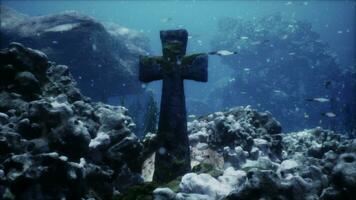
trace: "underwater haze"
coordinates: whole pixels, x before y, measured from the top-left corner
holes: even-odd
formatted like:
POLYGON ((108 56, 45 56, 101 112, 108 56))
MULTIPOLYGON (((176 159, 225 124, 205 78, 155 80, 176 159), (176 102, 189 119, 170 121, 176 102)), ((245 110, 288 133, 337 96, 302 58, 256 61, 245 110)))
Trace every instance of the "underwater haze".
MULTIPOLYGON (((70 10, 74 10, 104 22, 111 22, 142 32, 149 40, 149 47, 152 55, 161 55, 162 51, 159 35, 160 30, 187 28, 190 36, 186 53, 210 52, 219 50, 220 46, 213 45, 212 41, 217 39, 217 35, 221 36, 219 40, 228 40, 233 33, 219 30, 219 24, 231 18, 248 21, 267 18, 271 15, 279 14, 284 20, 292 22, 297 21, 305 21, 311 24, 311 32, 320 35, 320 40, 329 47, 325 51, 333 51, 335 56, 335 68, 340 66, 341 70, 354 70, 355 62, 355 1, 350 1, 2 1, 2 4, 8 6, 31 16, 37 16, 57 13, 70 10)), ((205 83, 186 81, 185 85, 188 111, 189 115, 201 115, 235 106, 250 105, 259 109, 270 111, 283 124, 286 131, 297 130, 323 125, 329 128, 349 130, 340 122, 355 115, 342 116, 352 107, 342 108, 348 101, 341 98, 355 98, 355 91, 351 82, 346 96, 337 93, 333 98, 339 98, 338 111, 321 106, 317 102, 311 105, 318 108, 311 110, 303 108, 308 102, 301 102, 297 103, 292 99, 285 100, 279 108, 285 110, 284 114, 274 111, 278 108, 265 105, 263 101, 274 101, 269 98, 257 97, 248 91, 242 91, 248 95, 238 95, 226 97, 221 93, 213 94, 217 90, 242 90, 237 83, 234 87, 224 87, 234 80, 242 79, 239 72, 235 72, 235 68, 251 70, 251 73, 258 73, 253 66, 242 66, 238 64, 230 65, 224 62, 225 57, 209 56, 209 81, 205 83), (338 112, 336 118, 331 119, 319 113, 338 112), (306 121, 303 116, 312 116, 312 120, 308 117, 307 122, 300 123, 300 121, 306 121), (254 101, 241 100, 241 98, 254 98, 254 101), (290 120, 286 119, 289 115, 297 120, 290 120), (329 122, 338 120, 339 122, 329 122)), ((301 99, 322 97, 330 99, 331 91, 313 91, 313 93, 299 94, 301 99)), ((147 89, 153 90, 156 101, 160 102, 161 90, 161 82, 149 83, 147 89)), ((282 91, 277 84, 274 89, 262 92, 269 93, 274 91, 281 98, 292 95, 292 91, 282 91)), ((251 90, 259 88, 262 83, 257 81, 249 85, 251 90)), ((320 85, 331 80, 315 77, 308 77, 318 79, 320 85)), ((270 73, 268 79, 272 80, 281 78, 270 73)), ((226 50, 239 51, 233 46, 226 46, 226 50)), ((304 76, 318 76, 318 74, 310 74, 306 71, 304 76)), ((112 103, 118 104, 117 98, 111 98, 112 103)), ((265 56, 257 56, 250 59, 261 59, 265 56)), ((241 55, 237 54, 233 56, 238 60, 241 55)), ((291 84, 299 84, 293 78, 291 84)), ((237 35, 241 38, 248 37, 247 35, 237 35)), ((281 31, 275 35, 283 36, 281 31)), ((250 43, 256 42, 249 38, 250 43)), ((264 40, 269 41, 266 35, 264 40)), ((268 45, 273 44, 271 40, 268 45)))
POLYGON ((0 0, 0 199, 39 200, 67 199, 98 200, 242 200, 246 199, 337 200, 354 200, 356 194, 356 2, 311 0, 299 1, 242 1, 184 0, 110 1, 88 0, 84 1, 54 0, 0 0))

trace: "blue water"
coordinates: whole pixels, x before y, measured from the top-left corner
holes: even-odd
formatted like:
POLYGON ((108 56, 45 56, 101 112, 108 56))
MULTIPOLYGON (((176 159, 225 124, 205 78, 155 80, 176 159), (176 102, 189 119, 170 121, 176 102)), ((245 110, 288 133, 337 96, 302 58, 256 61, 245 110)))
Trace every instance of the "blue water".
MULTIPOLYGON (((320 34, 321 40, 326 41, 337 54, 339 58, 339 63, 343 66, 355 65, 356 61, 356 40, 355 36, 356 12, 356 5, 355 1, 245 1, 5 1, 0 3, 32 16, 56 13, 68 10, 75 10, 95 18, 100 21, 111 22, 143 32, 150 40, 150 46, 153 54, 161 55, 161 46, 159 35, 159 30, 184 28, 188 30, 193 37, 189 41, 187 53, 200 52, 209 52, 217 49, 212 49, 210 42, 217 31, 217 21, 225 17, 242 18, 246 20, 263 17, 267 15, 279 12, 286 18, 293 18, 297 20, 306 20, 312 23, 313 30, 320 34)), ((217 86, 222 81, 230 78, 231 68, 220 63, 220 58, 216 57, 209 57, 209 83, 203 83, 186 81, 185 90, 187 99, 196 99, 202 101, 206 100, 211 90, 217 86)), ((159 82, 149 84, 149 88, 155 91, 157 101, 159 102, 161 83, 159 82)), ((350 93, 355 93, 355 91, 350 91, 350 93)))

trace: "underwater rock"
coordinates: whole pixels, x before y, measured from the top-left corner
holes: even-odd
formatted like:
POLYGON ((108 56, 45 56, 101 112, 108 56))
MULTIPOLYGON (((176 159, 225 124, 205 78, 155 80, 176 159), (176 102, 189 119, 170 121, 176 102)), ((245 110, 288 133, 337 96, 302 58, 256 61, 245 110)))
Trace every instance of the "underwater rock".
POLYGON ((56 65, 48 60, 42 52, 25 47, 18 43, 12 43, 8 48, 0 50, 0 76, 8 78, 0 80, 0 161, 0 199, 6 199, 12 197, 16 199, 69 199, 94 198, 111 199, 115 191, 122 191, 134 184, 143 182, 140 176, 142 144, 133 133, 132 128, 136 126, 127 114, 127 109, 119 106, 111 106, 99 103, 93 103, 79 92, 67 66, 61 65, 56 65), (119 158, 119 162, 111 162, 119 158), (113 159, 108 159, 107 155, 113 159))
POLYGON ((24 93, 28 93, 26 92, 33 93, 38 93, 40 90, 39 86, 39 82, 33 74, 29 72, 25 71, 26 72, 21 72, 16 75, 15 80, 17 83, 19 92, 24 93))
POLYGON ((153 192, 153 200, 193 200, 208 200, 212 198, 207 195, 197 194, 178 193, 177 194, 173 192, 170 188, 156 188, 153 192))
POLYGON ((206 195, 206 199, 293 199, 297 200, 312 199, 351 199, 354 194, 356 161, 355 156, 354 140, 348 138, 332 131, 325 130, 319 127, 313 129, 284 134, 280 133, 281 128, 278 122, 274 120, 270 114, 257 112, 249 107, 237 107, 224 112, 219 112, 200 117, 188 123, 188 128, 191 147, 191 158, 194 173, 185 174, 180 183, 180 189, 175 193, 174 200, 179 196, 200 195, 206 195), (216 173, 217 170, 224 173, 216 173))
POLYGON ((234 149, 232 149, 229 147, 225 147, 224 150, 223 155, 225 164, 231 166, 235 168, 239 168, 242 164, 246 162, 246 157, 248 156, 248 152, 243 150, 240 146, 239 146, 234 149))
POLYGON ((283 154, 285 158, 290 157, 290 155, 295 155, 300 152, 303 156, 308 157, 312 157, 320 159, 327 155, 326 153, 330 151, 331 152, 339 153, 343 151, 345 147, 350 145, 350 141, 344 135, 338 134, 332 131, 326 130, 321 129, 323 128, 317 127, 318 128, 288 134, 283 137, 283 143, 282 141, 283 149, 283 154))
POLYGON ((229 191, 229 187, 227 187, 223 185, 217 180, 210 175, 208 174, 203 173, 201 174, 189 173, 185 175, 184 175, 180 184, 180 191, 183 193, 190 193, 203 194, 209 196, 209 199, 222 199, 220 198, 227 195, 229 191))
POLYGON ((154 199, 155 200, 161 200, 172 199, 172 200, 176 199, 176 195, 171 189, 167 188, 157 188, 153 191, 154 199))
POLYGON ((61 153, 71 158, 77 159, 84 156, 88 153, 89 149, 90 136, 87 129, 81 121, 74 117, 73 117, 64 122, 63 121, 63 126, 60 126, 52 130, 48 135, 49 139, 48 141, 51 148, 56 150, 61 153), (75 151, 72 150, 75 149, 75 151))
MULTIPOLYGON (((15 11, 5 6, 0 6, 1 29, 0 36, 1 40, 1 44, 0 48, 5 48, 11 42, 19 42, 40 50, 57 63, 68 65, 83 94, 97 100, 105 101, 109 96, 117 96, 141 92, 141 83, 136 79, 137 73, 138 55, 146 55, 148 52, 148 40, 139 32, 111 23, 102 23, 90 17, 73 11, 41 16, 30 17, 15 11)), ((40 67, 38 59, 25 60, 20 58, 19 60, 28 64, 33 64, 25 62, 35 62, 35 66, 40 67)), ((23 56, 17 53, 17 56, 23 56)))
POLYGON ((45 199, 66 197, 75 199, 80 198, 83 194, 84 189, 83 180, 83 173, 80 167, 76 165, 66 161, 66 157, 62 156, 54 152, 48 153, 35 155, 27 154, 14 155, 7 159, 3 163, 4 169, 6 176, 6 186, 10 188, 12 194, 18 199, 28 199, 29 197, 32 199, 45 199), (58 191, 56 192, 49 192, 51 191, 58 191), (54 183, 53 180, 57 180, 54 183))
MULTIPOLYGON (((123 193, 134 185, 142 183, 141 168, 144 160, 156 147, 155 134, 148 135, 142 143, 131 130, 136 126, 127 113, 127 109, 119 106, 111 106, 100 103, 93 103, 79 92, 67 67, 49 62, 43 54, 35 50, 27 48, 18 43, 13 43, 6 49, 0 50, 0 72, 0 76, 9 77, 0 80, 0 198, 5 199, 88 199, 92 198, 103 199, 111 199, 115 193, 123 193), (22 72, 30 72, 37 79, 40 90, 34 95, 28 95, 27 91, 17 90, 15 76, 22 72)), ((248 107, 237 107, 224 112, 219 112, 198 118, 188 124, 193 172, 184 175, 181 180, 175 180, 176 191, 166 186, 155 186, 149 194, 151 198, 166 200, 209 199, 320 199, 337 199, 350 200, 355 195, 356 165, 356 142, 340 134, 317 127, 313 129, 283 134, 279 122, 274 119, 270 113, 262 113, 248 107)))
POLYGON ((286 177, 287 174, 293 173, 295 169, 299 167, 299 164, 294 160, 285 160, 282 162, 281 163, 279 167, 278 172, 282 177, 286 177))
MULTIPOLYGON (((188 129, 190 142, 193 148, 200 143, 207 143, 209 149, 216 151, 226 151, 225 155, 233 160, 232 155, 234 154, 239 157, 238 160, 244 160, 244 157, 252 157, 257 148, 261 155, 264 155, 274 159, 280 158, 282 151, 282 139, 279 134, 281 131, 281 125, 268 113, 261 113, 249 107, 236 107, 238 108, 233 108, 226 112, 217 112, 200 118, 191 122, 188 122, 188 129)), ((231 162, 236 164, 237 160, 231 162)))
POLYGON ((332 172, 332 182, 339 191, 340 195, 344 196, 348 196, 350 197, 355 196, 356 192, 356 153, 354 152, 352 153, 345 153, 340 155, 337 164, 334 168, 332 172))

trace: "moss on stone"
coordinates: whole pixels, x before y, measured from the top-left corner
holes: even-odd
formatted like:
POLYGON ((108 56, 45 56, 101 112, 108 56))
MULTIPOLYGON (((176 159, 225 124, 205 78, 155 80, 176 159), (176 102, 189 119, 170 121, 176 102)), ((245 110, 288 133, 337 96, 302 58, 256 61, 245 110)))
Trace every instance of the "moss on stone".
POLYGON ((180 41, 174 42, 175 41, 171 42, 164 43, 163 48, 164 55, 172 59, 175 59, 175 57, 180 55, 182 56, 184 56, 180 54, 182 54, 183 45, 180 41))
POLYGON ((158 65, 164 64, 168 61, 166 61, 162 58, 164 57, 156 56, 157 57, 142 56, 140 59, 142 64, 145 66, 150 66, 160 64, 158 65))
POLYGON ((265 170, 269 170, 266 168, 255 166, 248 166, 250 167, 245 167, 241 168, 241 170, 246 172, 246 173, 253 169, 260 170, 258 171, 265 170))
POLYGON ((161 56, 154 57, 145 56, 141 57, 141 63, 145 66, 149 67, 155 65, 159 65, 164 71, 165 72, 170 72, 172 70, 172 66, 176 63, 175 62, 171 62, 165 59, 165 57, 159 57, 161 56))
POLYGON ((175 179, 165 184, 164 184, 161 186, 159 187, 166 187, 171 189, 171 190, 175 192, 179 192, 179 185, 181 181, 181 177, 182 179, 181 175, 180 177, 178 177, 175 179))
POLYGON ((198 165, 193 168, 192 171, 193 172, 198 173, 196 174, 205 173, 209 174, 213 177, 216 178, 222 175, 224 173, 221 170, 214 168, 215 167, 210 164, 206 163, 202 163, 198 165))
POLYGON ((171 189, 172 191, 177 192, 179 191, 179 185, 182 177, 180 176, 175 179, 168 182, 159 184, 155 182, 141 183, 143 184, 136 185, 128 189, 128 190, 123 193, 113 197, 113 200, 153 200, 153 191, 157 188, 161 187, 162 188, 166 187, 171 189))
POLYGON ((193 54, 188 56, 184 56, 181 61, 183 62, 181 62, 183 66, 191 65, 196 58, 197 57, 205 54, 201 53, 195 53, 197 54, 193 54))
POLYGON ((132 199, 139 200, 153 200, 153 193, 152 195, 153 190, 160 186, 154 182, 149 182, 151 183, 145 183, 133 186, 123 193, 116 196, 114 196, 113 200, 128 200, 132 199))
MULTIPOLYGON (((158 56, 154 57, 144 56, 141 57, 141 63, 145 66, 160 65, 161 68, 167 73, 171 72, 173 67, 175 66, 177 61, 177 57, 182 56, 183 56, 182 53, 181 49, 183 44, 179 42, 172 42, 164 44, 163 48, 164 56, 158 56)), ((181 65, 184 67, 191 65, 196 57, 203 55, 205 55, 202 53, 198 53, 187 56, 184 56, 181 60, 181 65)))

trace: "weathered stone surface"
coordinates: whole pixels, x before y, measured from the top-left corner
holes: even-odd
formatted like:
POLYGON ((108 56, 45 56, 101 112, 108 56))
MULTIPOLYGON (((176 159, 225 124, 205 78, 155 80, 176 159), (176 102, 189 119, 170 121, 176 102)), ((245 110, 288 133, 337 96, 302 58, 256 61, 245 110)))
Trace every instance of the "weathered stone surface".
POLYGON ((240 107, 238 108, 234 108, 224 113, 222 112, 218 112, 200 118, 188 123, 189 138, 193 147, 200 143, 207 143, 210 149, 217 151, 225 151, 225 157, 231 159, 232 164, 238 165, 237 160, 233 161, 236 156, 242 161, 246 157, 252 158, 256 154, 263 156, 267 156, 274 160, 281 157, 282 149, 282 139, 279 135, 281 131, 281 125, 268 113, 260 113, 248 107, 244 108, 240 107))
POLYGON ((142 145, 131 130, 135 125, 132 120, 127 114, 126 108, 90 102, 88 98, 82 95, 76 87, 68 68, 63 65, 56 65, 48 61, 45 55, 39 51, 27 48, 18 43, 13 43, 6 49, 0 50, 0 76, 8 78, 0 80, 0 199, 72 199, 91 198, 111 199, 115 191, 123 191, 132 185, 143 181, 140 175, 142 145))
POLYGON ((342 191, 343 196, 348 196, 353 197, 356 193, 356 152, 351 152, 353 153, 345 153, 340 155, 337 164, 333 169, 332 174, 332 182, 334 183, 335 187, 342 191))
POLYGON ((203 194, 207 195, 211 199, 219 199, 223 196, 226 196, 229 192, 229 188, 222 184, 217 180, 212 177, 211 175, 202 173, 202 174, 189 173, 185 175, 184 175, 180 184, 180 191, 184 193, 190 193, 203 194))
POLYGON ((163 80, 162 91, 162 95, 159 121, 157 134, 158 150, 156 153, 154 180, 161 182, 169 181, 190 171, 190 164, 189 141, 187 133, 187 124, 184 87, 183 80, 187 79, 204 82, 207 82, 207 65, 208 59, 206 54, 201 54, 185 55, 188 38, 188 32, 184 29, 172 30, 160 31, 160 36, 162 43, 163 57, 140 57, 140 64, 139 79, 145 83, 157 80, 163 80))

